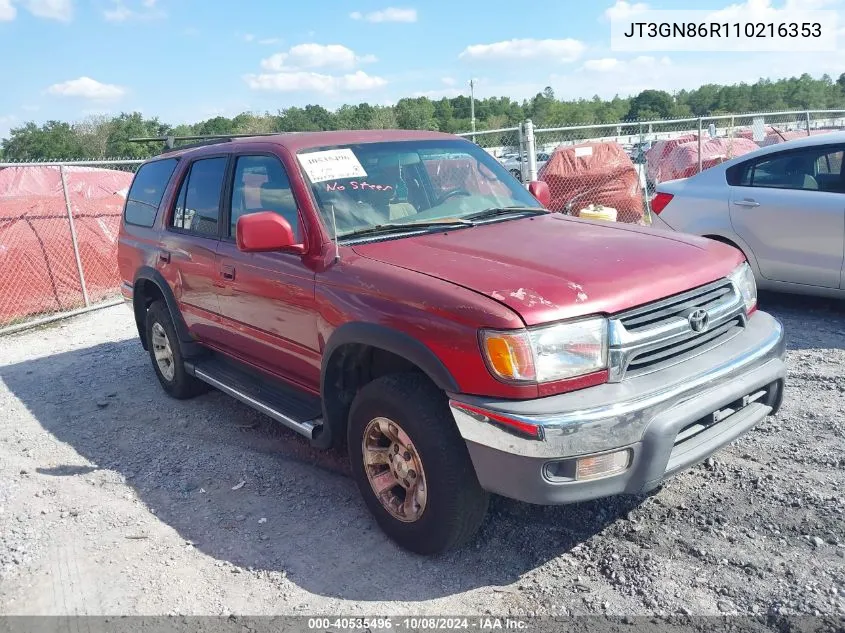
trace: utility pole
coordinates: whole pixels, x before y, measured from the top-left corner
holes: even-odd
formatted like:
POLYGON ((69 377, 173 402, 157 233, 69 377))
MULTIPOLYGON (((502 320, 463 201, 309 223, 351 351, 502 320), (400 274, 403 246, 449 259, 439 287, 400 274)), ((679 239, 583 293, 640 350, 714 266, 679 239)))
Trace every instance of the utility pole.
POLYGON ((475 142, 476 140, 475 134, 476 130, 476 124, 474 102, 474 90, 475 80, 470 78, 469 83, 470 88, 471 108, 471 121, 472 141, 475 142))

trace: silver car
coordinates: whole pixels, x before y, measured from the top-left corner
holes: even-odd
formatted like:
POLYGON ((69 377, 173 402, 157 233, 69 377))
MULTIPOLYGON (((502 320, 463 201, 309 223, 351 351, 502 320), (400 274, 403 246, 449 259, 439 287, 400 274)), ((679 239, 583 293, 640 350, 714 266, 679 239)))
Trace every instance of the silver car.
MULTIPOLYGON (((517 180, 522 181, 523 157, 518 154, 516 154, 502 161, 502 165, 506 167, 517 180)), ((536 155, 536 164, 538 173, 541 168, 550 160, 550 154, 543 152, 538 152, 536 155)), ((527 155, 524 156, 527 163, 527 155)), ((525 169, 527 169, 527 165, 525 165, 525 169)))
POLYGON ((658 184, 652 203, 656 227, 705 236, 734 245, 744 252, 755 273, 759 287, 786 292, 835 296, 845 293, 843 266, 845 262, 845 172, 843 168, 845 133, 838 133, 809 137, 763 148, 710 168, 692 177, 658 184))

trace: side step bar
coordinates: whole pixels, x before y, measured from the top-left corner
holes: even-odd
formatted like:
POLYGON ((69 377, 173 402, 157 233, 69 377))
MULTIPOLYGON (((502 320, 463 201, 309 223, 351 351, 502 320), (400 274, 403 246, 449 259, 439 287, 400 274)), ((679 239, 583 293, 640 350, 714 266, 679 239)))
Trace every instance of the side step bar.
POLYGON ((230 363, 212 358, 207 361, 195 363, 185 362, 186 370, 197 378, 269 417, 312 441, 316 438, 322 428, 322 421, 318 404, 318 399, 296 393, 286 387, 272 385, 265 382, 271 379, 259 377, 251 371, 234 366, 230 363))

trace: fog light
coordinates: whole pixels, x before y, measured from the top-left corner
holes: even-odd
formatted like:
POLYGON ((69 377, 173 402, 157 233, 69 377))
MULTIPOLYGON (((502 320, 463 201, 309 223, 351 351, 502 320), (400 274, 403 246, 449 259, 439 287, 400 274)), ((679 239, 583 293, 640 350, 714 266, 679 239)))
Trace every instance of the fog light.
POLYGON ((629 467, 631 456, 631 452, 629 448, 621 451, 588 457, 578 458, 576 466, 576 480, 587 480, 610 476, 621 472, 629 467))

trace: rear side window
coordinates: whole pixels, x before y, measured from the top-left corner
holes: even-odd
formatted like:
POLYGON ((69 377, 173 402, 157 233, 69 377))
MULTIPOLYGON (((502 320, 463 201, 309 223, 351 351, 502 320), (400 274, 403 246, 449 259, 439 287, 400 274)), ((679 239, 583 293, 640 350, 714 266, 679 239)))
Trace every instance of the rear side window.
POLYGON ((163 196, 164 192, 177 164, 177 158, 155 161, 142 165, 136 174, 127 196, 127 201, 125 209, 125 222, 129 224, 151 227, 155 221, 157 210, 163 196))
POLYGON ((223 157, 196 160, 191 166, 190 171, 183 181, 171 221, 171 227, 200 235, 214 237, 218 236, 221 194, 229 158, 223 157))

